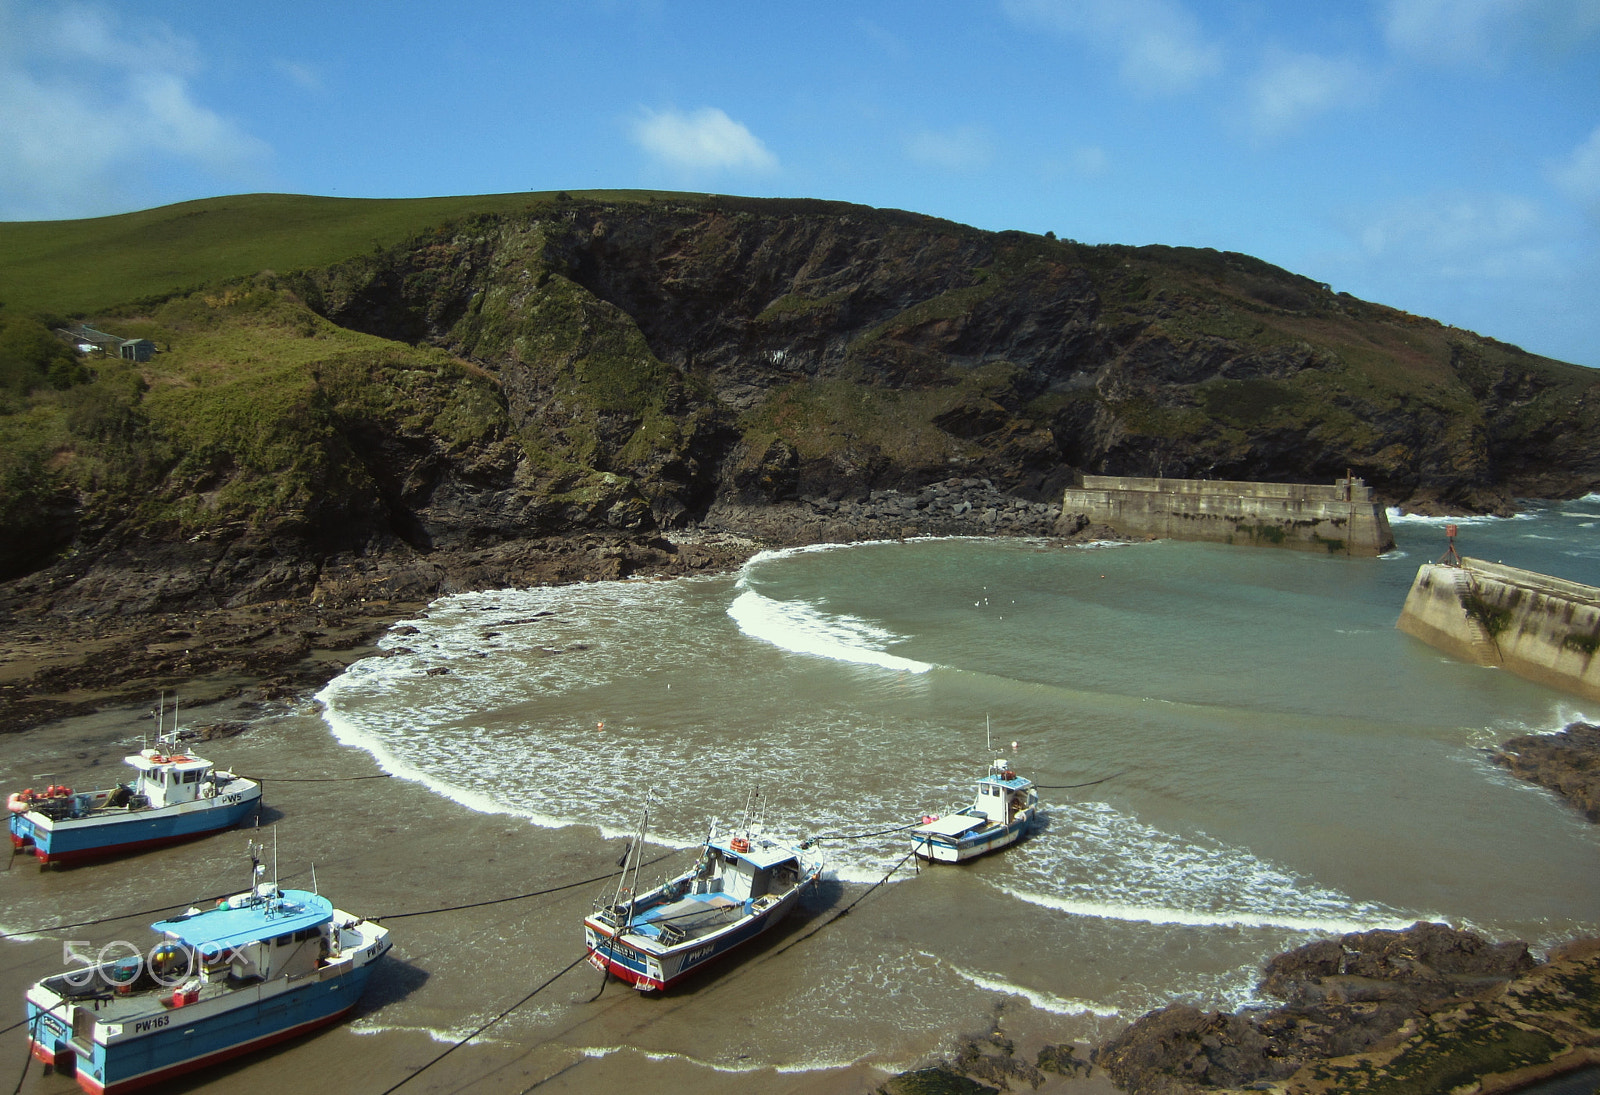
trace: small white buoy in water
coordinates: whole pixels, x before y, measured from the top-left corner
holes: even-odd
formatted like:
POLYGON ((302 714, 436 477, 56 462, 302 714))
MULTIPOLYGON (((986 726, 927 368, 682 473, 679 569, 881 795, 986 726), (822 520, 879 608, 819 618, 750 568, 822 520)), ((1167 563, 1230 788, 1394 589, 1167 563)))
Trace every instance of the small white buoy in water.
POLYGON ((1018 749, 1018 742, 1014 741, 1011 744, 1014 754, 1018 749))

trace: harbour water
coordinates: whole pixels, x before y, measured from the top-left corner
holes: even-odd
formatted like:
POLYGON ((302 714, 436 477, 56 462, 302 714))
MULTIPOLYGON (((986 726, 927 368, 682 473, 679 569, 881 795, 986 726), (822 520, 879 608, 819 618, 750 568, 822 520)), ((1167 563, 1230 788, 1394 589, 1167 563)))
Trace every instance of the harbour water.
MULTIPOLYGON (((860 1062, 906 1067, 930 1049, 930 1031, 953 1030, 1003 1001, 1013 1022, 1087 1042, 1171 999, 1227 1009, 1253 1002, 1260 963, 1272 954, 1334 933, 1436 920, 1541 947, 1600 931, 1600 836, 1568 807, 1493 766, 1486 751, 1513 734, 1554 729, 1586 714, 1575 700, 1507 674, 1451 661, 1393 628, 1415 567, 1445 549, 1443 520, 1397 519, 1398 549, 1377 561, 1175 542, 1069 547, 1039 541, 929 540, 764 553, 733 575, 471 594, 447 599, 388 641, 393 656, 359 662, 321 694, 335 740, 455 803, 543 828, 594 827, 616 848, 648 795, 654 840, 679 849, 698 840, 711 816, 738 820, 756 791, 769 829, 798 838, 821 835, 835 881, 801 917, 819 922, 905 858, 900 835, 852 839, 950 809, 997 754, 1044 787, 1047 821, 1025 844, 961 868, 894 871, 885 897, 818 935, 777 986, 728 966, 722 977, 751 981, 740 1024, 663 1033, 647 1049, 716 1067, 810 1069, 860 1062)), ((1600 497, 1535 507, 1516 519, 1459 519, 1461 552, 1600 585, 1600 497)), ((562 1004, 532 1008, 511 1024, 528 1037, 563 1018, 562 1004)), ((401 1027, 413 1022, 402 999, 374 1021, 401 1027)))
MULTIPOLYGON (((648 796, 659 876, 681 869, 713 816, 732 823, 753 808, 775 834, 821 838, 830 880, 769 939, 660 1000, 641 998, 580 964, 406 1090, 590 1092, 630 1085, 701 1095, 760 1088, 823 1095, 859 1092, 946 1049, 950 1036, 1001 1025, 1020 1046, 1099 1039, 1169 1000, 1227 1009, 1253 1003, 1261 962, 1278 952, 1344 931, 1437 920, 1541 947, 1600 932, 1600 833, 1568 806, 1491 764, 1487 751, 1510 736, 1600 717, 1572 698, 1500 671, 1456 663, 1393 628, 1417 565, 1444 554, 1444 520, 1398 519, 1398 550, 1378 560, 1172 542, 1093 546, 1002 540, 928 540, 767 553, 726 575, 469 594, 442 600, 383 639, 389 657, 359 660, 321 692, 322 704, 256 719, 248 733, 207 744, 209 758, 266 781, 266 822, 279 834, 285 882, 316 876, 341 908, 386 919, 396 944, 349 1025, 245 1062, 212 1081, 235 1095, 278 1090, 310 1073, 357 1091, 396 1084, 581 955, 581 920, 605 885, 554 888, 609 873, 648 796), (1029 840, 970 864, 915 870, 903 832, 851 840, 950 810, 999 754, 1043 787, 1044 822, 1029 840), (535 891, 543 896, 412 918, 407 914, 535 891), (382 772, 398 777, 336 784, 285 781, 382 772)), ((72 871, 39 873, 13 865, 0 895, 0 932, 84 921, 222 892, 237 883, 246 833, 72 871)), ((1519 518, 1457 520, 1461 553, 1600 585, 1600 497, 1531 507, 1519 518)), ((65 763, 105 777, 149 722, 128 710, 13 735, 0 752, 0 778, 18 786, 65 763)), ((0 989, 19 1002, 22 984, 60 969, 60 932, 25 931, 6 946, 0 989)), ((145 939, 147 916, 65 932, 95 942, 145 939)), ((25 1091, 67 1095, 70 1080, 33 1073, 25 1091)))

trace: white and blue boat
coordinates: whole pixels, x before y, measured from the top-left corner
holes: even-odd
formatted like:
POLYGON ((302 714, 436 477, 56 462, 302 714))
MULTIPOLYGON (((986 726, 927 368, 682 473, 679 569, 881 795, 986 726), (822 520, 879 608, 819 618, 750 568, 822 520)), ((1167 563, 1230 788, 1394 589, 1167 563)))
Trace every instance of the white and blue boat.
POLYGON ((31 850, 42 865, 66 865, 178 843, 236 826, 255 815, 261 805, 262 791, 259 783, 216 768, 211 761, 181 749, 174 735, 123 760, 136 771, 135 779, 104 789, 78 792, 60 784, 13 793, 8 798, 9 827, 14 851, 31 850))
POLYGON ((89 1095, 115 1095, 144 1089, 334 1023, 354 1008, 376 963, 391 947, 387 929, 337 909, 319 893, 256 882, 262 871, 252 846, 252 887, 207 909, 194 908, 151 926, 158 938, 147 954, 131 954, 133 944, 112 942, 95 955, 77 955, 81 965, 34 984, 26 993, 26 1024, 33 1057, 76 1079, 89 1095))
POLYGON ((960 862, 1012 844, 1026 835, 1035 820, 1038 806, 1038 792, 1031 781, 1017 775, 1009 761, 1002 757, 995 760, 986 774, 979 779, 973 804, 945 816, 925 815, 921 823, 910 829, 915 856, 932 862, 960 862))
MULTIPOLYGON (((636 893, 628 884, 628 856, 615 890, 585 920, 586 947, 591 964, 644 992, 663 991, 772 928, 796 905, 805 889, 818 881, 823 868, 820 860, 807 858, 799 848, 766 837, 748 825, 723 837, 714 822, 693 867, 648 892, 636 893)), ((635 888, 648 810, 632 845, 635 888)))

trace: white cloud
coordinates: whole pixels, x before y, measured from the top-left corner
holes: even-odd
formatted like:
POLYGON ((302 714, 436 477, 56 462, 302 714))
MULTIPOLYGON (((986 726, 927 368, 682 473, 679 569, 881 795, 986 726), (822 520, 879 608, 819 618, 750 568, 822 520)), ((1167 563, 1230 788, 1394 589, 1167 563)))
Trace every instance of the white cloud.
POLYGON ((1600 0, 1384 0, 1380 20, 1386 41, 1393 50, 1433 63, 1450 66, 1467 66, 1502 62, 1510 51, 1527 46, 1558 52, 1569 51, 1600 32, 1600 0))
POLYGON ((151 178, 164 169, 196 170, 224 179, 247 178, 271 154, 267 146, 197 100, 190 81, 199 69, 195 47, 159 25, 128 22, 111 10, 90 4, 29 6, 0 0, 0 218, 23 219, 90 216, 122 211, 139 203, 151 178))
POLYGON ((693 171, 768 171, 777 168, 777 159, 755 135, 720 109, 708 107, 689 113, 672 110, 658 112, 647 110, 633 125, 633 137, 636 143, 658 161, 677 169, 693 171))
POLYGON ((1119 58, 1122 78, 1137 88, 1148 93, 1171 93, 1185 91, 1222 70, 1222 49, 1206 35, 1194 15, 1177 0, 1004 0, 1004 9, 1015 20, 1088 41, 1092 45, 1119 58))
POLYGON ((1105 148, 1098 146, 1083 146, 1073 151, 1070 161, 1073 169, 1076 173, 1085 177, 1102 177, 1110 168, 1109 158, 1105 148))
POLYGON ((1362 100, 1372 81, 1359 65, 1351 61, 1330 59, 1314 55, 1277 52, 1270 55, 1250 84, 1249 122, 1252 130, 1258 138, 1272 138, 1294 131, 1310 117, 1362 100))
POLYGON ((1550 275, 1561 266, 1555 230, 1539 205, 1525 198, 1501 194, 1439 194, 1398 202, 1351 225, 1352 232, 1369 259, 1403 263, 1440 278, 1500 279, 1550 275))
POLYGON ((1600 216, 1600 126, 1596 126, 1587 139, 1554 168, 1552 175, 1557 185, 1573 200, 1585 208, 1591 215, 1600 216))
POLYGON ((912 135, 906 142, 906 153, 912 159, 920 163, 949 171, 964 173, 978 171, 988 166, 992 159, 991 144, 986 134, 978 128, 969 126, 945 131, 924 130, 912 135))
POLYGON ((275 68, 292 83, 304 91, 319 92, 324 89, 324 81, 319 71, 311 66, 301 63, 277 58, 273 63, 275 68))

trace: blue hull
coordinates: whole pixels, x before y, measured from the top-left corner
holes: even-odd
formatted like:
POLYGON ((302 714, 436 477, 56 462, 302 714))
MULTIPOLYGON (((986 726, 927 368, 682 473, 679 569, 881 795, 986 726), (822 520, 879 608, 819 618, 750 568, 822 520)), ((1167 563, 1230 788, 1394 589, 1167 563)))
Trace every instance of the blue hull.
POLYGON ((774 927, 792 907, 792 901, 764 916, 753 918, 744 925, 706 945, 690 950, 675 968, 659 981, 650 975, 647 963, 641 954, 628 945, 609 939, 602 940, 590 952, 592 963, 644 991, 665 991, 690 975, 774 927))
POLYGON ((45 864, 64 864, 158 847, 195 838, 236 826, 254 814, 262 803, 258 792, 240 802, 198 810, 155 810, 130 814, 123 818, 91 824, 65 819, 48 828, 33 824, 24 814, 12 814, 9 821, 14 845, 19 848, 31 843, 36 857, 45 864))
POLYGON ((1008 846, 1025 836, 1032 824, 1032 817, 1013 822, 1005 826, 979 831, 971 835, 958 838, 939 836, 917 836, 914 840, 914 853, 933 862, 957 862, 1008 846))
MULTIPOLYGON (((35 1056, 55 1062, 64 1072, 75 1067, 79 1085, 92 1095, 117 1095, 159 1084, 179 1075, 275 1044, 334 1022, 356 1005, 374 964, 369 963, 323 982, 310 977, 299 987, 202 1018, 179 1007, 146 1021, 158 1028, 105 1045, 68 1040, 60 1022, 48 1017, 39 1025, 35 1056)), ((28 1019, 30 1034, 40 1009, 30 1001, 28 1019)))

